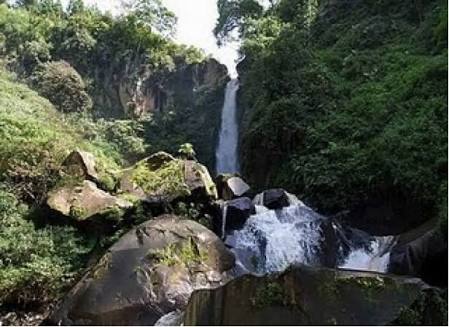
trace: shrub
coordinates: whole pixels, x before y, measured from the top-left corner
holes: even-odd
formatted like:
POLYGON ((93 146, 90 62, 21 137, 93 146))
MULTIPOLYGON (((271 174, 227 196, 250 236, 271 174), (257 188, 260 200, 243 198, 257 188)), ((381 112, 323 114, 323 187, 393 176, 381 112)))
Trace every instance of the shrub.
POLYGON ((92 106, 92 101, 86 90, 86 86, 83 80, 76 70, 65 61, 58 61, 56 62, 50 62, 40 65, 33 74, 32 79, 33 84, 41 95, 49 99, 59 111, 66 112, 81 112, 90 110, 92 106))
POLYGON ((39 229, 27 218, 28 209, 17 201, 14 195, 4 190, 0 190, 0 303, 15 304, 44 304, 55 299, 65 288, 71 284, 78 273, 85 263, 85 256, 90 250, 87 241, 73 227, 55 227, 49 226, 39 229))

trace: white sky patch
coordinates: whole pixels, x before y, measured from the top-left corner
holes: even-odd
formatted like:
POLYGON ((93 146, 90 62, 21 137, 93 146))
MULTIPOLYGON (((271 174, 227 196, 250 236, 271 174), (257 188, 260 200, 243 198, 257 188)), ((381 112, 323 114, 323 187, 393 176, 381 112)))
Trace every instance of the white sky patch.
POLYGON ((236 76, 235 66, 236 66, 238 44, 234 43, 230 43, 223 47, 218 48, 213 32, 218 15, 216 0, 163 0, 164 4, 178 17, 176 40, 181 43, 195 46, 204 50, 207 54, 211 54, 218 60, 227 66, 231 76, 236 76))
MULTIPOLYGON (((204 50, 206 54, 210 54, 219 61, 227 66, 230 74, 234 78, 237 74, 235 68, 238 55, 238 43, 229 43, 222 47, 218 47, 213 32, 218 15, 216 0, 163 0, 163 3, 178 17, 177 32, 175 36, 175 41, 200 48, 204 50)), ((90 5, 95 4, 102 10, 111 12, 112 14, 116 14, 120 12, 120 0, 84 0, 85 3, 90 5)), ((69 0, 62 0, 63 4, 67 4, 69 0)))

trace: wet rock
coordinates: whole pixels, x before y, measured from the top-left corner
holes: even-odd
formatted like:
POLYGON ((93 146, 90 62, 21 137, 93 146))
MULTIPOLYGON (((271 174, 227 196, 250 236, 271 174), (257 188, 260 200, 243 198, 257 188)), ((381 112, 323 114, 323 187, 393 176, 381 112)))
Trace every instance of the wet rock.
POLYGON ((217 236, 203 226, 193 221, 180 219, 175 216, 162 216, 154 220, 145 222, 124 235, 116 244, 112 246, 99 262, 72 290, 65 298, 60 307, 51 317, 50 323, 68 325, 153 325, 163 316, 171 312, 184 309, 192 292, 200 288, 212 288, 222 285, 228 278, 227 271, 234 266, 234 258, 217 236))
POLYGON ((133 166, 123 171, 120 182, 120 191, 139 200, 151 203, 167 202, 171 202, 178 199, 185 199, 203 201, 217 198, 216 187, 206 167, 193 160, 183 160, 177 159, 166 153, 160 152, 140 161, 133 166))
POLYGON ((219 197, 225 200, 230 200, 239 197, 243 196, 249 192, 250 186, 241 178, 237 176, 227 175, 219 175, 217 178, 217 185, 219 197))
POLYGON ((392 250, 390 255, 389 272, 406 275, 417 276, 424 279, 428 283, 442 287, 447 287, 447 278, 448 256, 447 241, 444 240, 443 236, 438 227, 437 222, 428 221, 430 222, 399 236, 396 246, 392 250))
POLYGON ((226 231, 239 229, 242 228, 246 221, 250 215, 255 214, 255 207, 250 198, 243 197, 228 201, 224 204, 226 207, 226 225, 225 227, 226 231))
POLYGON ((78 221, 84 221, 98 215, 106 215, 114 212, 118 213, 123 209, 127 209, 133 205, 129 202, 114 196, 98 188, 95 183, 85 180, 79 184, 63 186, 52 191, 48 194, 47 204, 51 209, 63 215, 74 219, 78 221))
POLYGON ((278 209, 289 206, 290 204, 288 193, 282 189, 271 189, 265 191, 257 196, 256 197, 255 201, 257 205, 262 205, 268 208, 273 210, 278 209))
POLYGON ((400 318, 409 314, 416 317, 420 323, 439 324, 445 321, 444 305, 432 315, 426 315, 426 310, 433 308, 437 300, 432 299, 433 290, 419 279, 393 276, 364 272, 344 271, 304 266, 296 266, 281 274, 262 277, 247 275, 238 278, 219 288, 212 290, 199 290, 193 293, 186 310, 184 324, 189 325, 386 325, 400 322, 400 318), (417 301, 422 301, 424 306, 416 306, 417 301))

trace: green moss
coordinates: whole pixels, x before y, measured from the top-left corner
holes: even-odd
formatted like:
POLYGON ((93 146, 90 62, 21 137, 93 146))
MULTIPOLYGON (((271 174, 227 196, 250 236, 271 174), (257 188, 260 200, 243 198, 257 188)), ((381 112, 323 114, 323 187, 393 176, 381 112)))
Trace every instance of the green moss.
POLYGON ((95 279, 99 279, 103 277, 110 267, 111 255, 112 254, 108 253, 107 254, 103 256, 94 268, 91 273, 92 277, 95 279))
POLYGON ((88 212, 87 211, 85 208, 75 205, 70 206, 70 210, 69 215, 73 218, 77 220, 81 220, 85 219, 88 212))
POLYGON ((82 176, 72 174, 68 174, 62 173, 62 175, 56 182, 54 187, 56 188, 63 187, 71 187, 82 186, 84 179, 82 176))
POLYGON ((153 171, 145 161, 140 162, 133 170, 132 175, 132 180, 148 194, 158 196, 170 195, 177 196, 186 196, 190 194, 189 189, 185 183, 184 170, 184 165, 182 160, 174 160, 164 164, 159 168, 153 171))
POLYGON ((336 284, 335 280, 325 280, 319 285, 317 290, 322 297, 327 299, 336 300, 339 294, 339 290, 336 284))
POLYGON ((173 243, 168 245, 163 249, 150 252, 148 255, 157 262, 164 265, 168 266, 181 265, 188 267, 195 264, 203 264, 208 261, 208 257, 207 252, 204 251, 197 246, 193 239, 189 238, 188 240, 178 243, 173 243))
POLYGON ((123 194, 119 194, 118 197, 129 202, 133 204, 138 204, 136 203, 140 202, 140 198, 137 196, 133 194, 129 193, 121 193, 123 194))
POLYGON ((105 212, 101 213, 103 219, 112 223, 116 223, 120 222, 125 214, 125 210, 121 208, 117 207, 114 207, 107 209, 105 212))
POLYGON ((379 276, 367 277, 363 277, 360 276, 356 277, 352 277, 339 279, 336 284, 337 288, 350 288, 354 287, 362 291, 364 295, 366 300, 372 302, 377 298, 375 295, 380 292, 391 286, 387 284, 385 279, 379 276))
POLYGON ((268 306, 280 306, 284 305, 285 297, 283 286, 277 282, 269 282, 264 285, 260 285, 256 290, 254 298, 249 299, 254 307, 261 309, 268 306))

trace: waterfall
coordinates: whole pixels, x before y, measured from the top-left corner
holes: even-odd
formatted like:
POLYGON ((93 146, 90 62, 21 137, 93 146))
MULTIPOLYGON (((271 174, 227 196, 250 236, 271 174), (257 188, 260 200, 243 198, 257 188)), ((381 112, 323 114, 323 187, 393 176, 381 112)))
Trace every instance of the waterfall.
POLYGON ((221 233, 221 237, 224 238, 225 238, 226 234, 226 224, 227 212, 228 206, 225 202, 223 205, 222 212, 222 220, 221 233))
POLYGON ((239 87, 238 79, 232 79, 227 83, 224 102, 222 110, 221 120, 221 124, 218 147, 216 151, 216 169, 217 173, 235 173, 239 171, 239 167, 237 151, 238 139, 238 128, 236 114, 237 107, 236 98, 239 87))
POLYGON ((355 249, 349 253, 344 263, 340 268, 344 268, 369 271, 387 272, 390 255, 390 251, 395 243, 394 236, 386 236, 384 237, 376 237, 372 240, 370 242, 368 249, 364 248, 355 249))
POLYGON ((362 231, 342 226, 332 219, 320 215, 305 205, 294 196, 290 196, 290 206, 276 210, 269 210, 260 205, 256 205, 256 214, 249 217, 242 229, 230 232, 226 237, 225 241, 237 258, 237 273, 248 273, 262 274, 282 271, 292 264, 305 264, 314 266, 383 272, 387 271, 389 259, 389 253, 395 242, 395 237, 374 237, 362 231))

